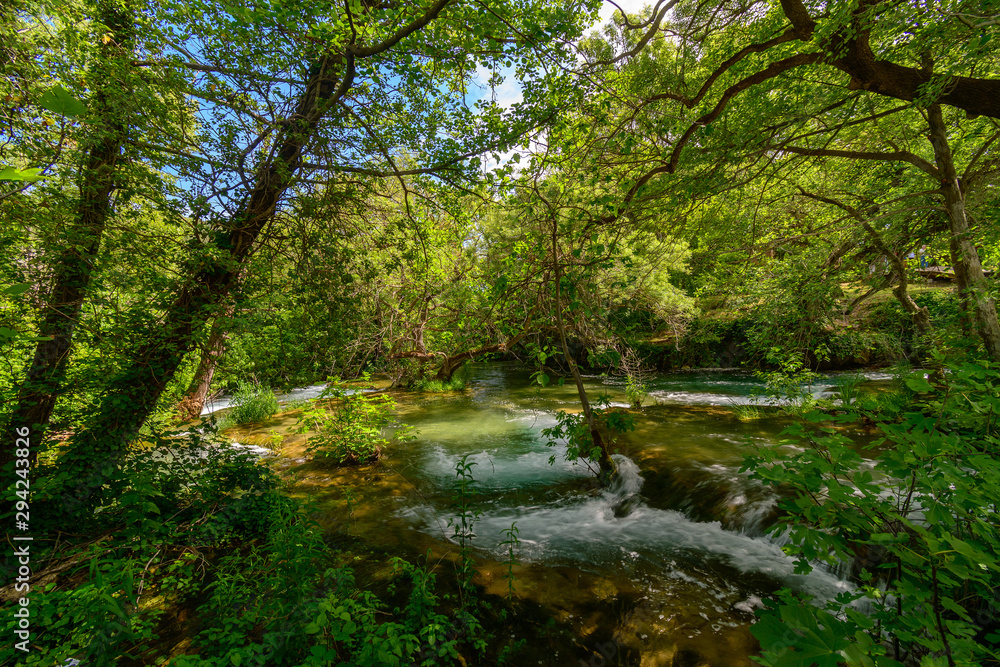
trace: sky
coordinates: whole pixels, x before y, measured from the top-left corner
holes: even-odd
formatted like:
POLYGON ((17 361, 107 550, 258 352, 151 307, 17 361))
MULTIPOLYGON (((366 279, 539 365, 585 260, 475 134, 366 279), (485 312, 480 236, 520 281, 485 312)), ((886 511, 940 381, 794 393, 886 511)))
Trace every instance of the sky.
MULTIPOLYGON (((494 92, 498 104, 506 108, 515 103, 522 101, 523 97, 520 87, 511 69, 500 71, 507 78, 494 92)), ((616 5, 628 13, 639 13, 645 6, 656 3, 648 0, 615 0, 616 5)), ((600 11, 600 21, 594 24, 592 30, 597 30, 608 21, 616 10, 615 6, 605 0, 600 11)), ((485 83, 491 76, 487 69, 480 67, 477 72, 477 77, 485 89, 485 83)))
MULTIPOLYGON (((511 68, 501 69, 500 73, 505 77, 503 82, 491 92, 485 84, 490 79, 490 71, 480 66, 477 70, 477 79, 482 91, 480 97, 485 98, 493 96, 498 105, 506 108, 523 100, 522 90, 511 68)), ((626 12, 631 14, 640 12, 647 5, 655 4, 655 0, 615 0, 616 5, 626 12)), ((617 8, 605 0, 599 14, 600 18, 598 22, 594 24, 592 30, 599 30, 612 16, 617 8)), ((506 162, 518 151, 512 150, 502 155, 499 163, 489 158, 484 165, 485 170, 489 171, 506 162)))

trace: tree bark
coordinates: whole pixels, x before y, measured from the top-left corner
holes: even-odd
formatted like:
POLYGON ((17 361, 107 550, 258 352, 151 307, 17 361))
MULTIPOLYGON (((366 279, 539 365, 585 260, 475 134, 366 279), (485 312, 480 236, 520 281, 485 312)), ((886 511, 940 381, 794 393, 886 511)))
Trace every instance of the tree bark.
POLYGON ((298 99, 295 113, 276 142, 277 150, 274 157, 260 166, 255 175, 252 188, 225 229, 220 232, 216 241, 221 257, 206 266, 184 285, 162 319, 162 323, 135 352, 132 365, 112 380, 89 427, 73 440, 71 449, 60 458, 60 467, 77 486, 78 506, 97 504, 103 486, 141 427, 153 412, 163 391, 212 313, 216 312, 233 287, 259 236, 273 216, 280 199, 291 185, 302 161, 303 148, 316 131, 325 112, 349 89, 354 77, 354 59, 350 52, 344 60, 340 86, 334 94, 334 56, 325 55, 311 71, 311 75, 298 99))
POLYGON ((940 105, 935 103, 928 109, 929 138, 934 150, 936 164, 941 174, 941 186, 954 249, 953 254, 954 270, 959 281, 964 282, 979 336, 983 341, 988 356, 995 361, 1000 361, 1000 324, 994 299, 989 296, 989 286, 973 241, 965 209, 965 201, 947 138, 947 132, 940 105))
POLYGON ((601 481, 606 485, 617 471, 615 464, 595 422, 592 409, 579 370, 569 350, 562 313, 561 294, 561 273, 557 239, 557 221, 553 217, 551 240, 552 244, 555 290, 555 314, 563 353, 575 382, 578 392, 584 416, 591 436, 600 453, 598 462, 601 481))
MULTIPOLYGON (((878 18, 870 13, 877 7, 877 3, 864 1, 854 13, 851 31, 836 34, 819 46, 828 53, 837 55, 826 62, 850 76, 849 90, 864 90, 906 101, 914 101, 920 97, 923 87, 932 82, 933 74, 925 68, 910 67, 877 58, 870 44, 870 33, 878 18)), ((947 85, 938 98, 938 102, 962 109, 972 116, 979 115, 1000 119, 1000 79, 976 78, 949 75, 947 85)), ((780 0, 782 11, 792 25, 797 37, 803 41, 810 41, 817 25, 802 0, 780 0)))
MULTIPOLYGON (((86 131, 82 148, 84 159, 77 177, 79 196, 73 222, 67 233, 65 247, 54 262, 54 280, 46 301, 45 313, 39 328, 39 342, 18 393, 17 403, 5 432, 24 427, 31 429, 30 462, 34 466, 39 445, 65 381, 67 363, 72 351, 73 336, 79 320, 81 308, 92 280, 94 265, 111 207, 112 195, 117 186, 118 162, 128 131, 127 116, 128 84, 122 81, 122 74, 133 56, 135 25, 131 6, 102 2, 98 7, 97 19, 111 30, 110 38, 100 47, 100 57, 89 73, 89 78, 100 84, 89 101, 86 131)), ((12 448, 4 447, 0 452, 0 468, 11 460, 12 448)))
POLYGON ((963 336, 970 337, 975 336, 975 329, 972 317, 973 308, 969 296, 968 287, 966 283, 966 274, 958 272, 955 268, 961 263, 961 251, 956 238, 952 236, 949 240, 949 253, 952 267, 955 272, 955 294, 959 301, 959 321, 963 336))
POLYGON ((898 280, 897 285, 893 289, 894 294, 906 312, 910 314, 919 335, 926 336, 933 332, 933 327, 930 321, 928 310, 919 306, 908 293, 908 282, 904 263, 885 243, 881 237, 868 221, 859 216, 858 218, 863 227, 881 253, 889 262, 897 276, 898 280))
POLYGON ((213 323, 209 337, 202 352, 198 367, 184 396, 178 404, 177 411, 179 418, 183 421, 189 421, 198 418, 201 414, 207 399, 212 380, 219 360, 225 351, 228 336, 229 316, 233 313, 230 307, 224 315, 217 316, 213 323))

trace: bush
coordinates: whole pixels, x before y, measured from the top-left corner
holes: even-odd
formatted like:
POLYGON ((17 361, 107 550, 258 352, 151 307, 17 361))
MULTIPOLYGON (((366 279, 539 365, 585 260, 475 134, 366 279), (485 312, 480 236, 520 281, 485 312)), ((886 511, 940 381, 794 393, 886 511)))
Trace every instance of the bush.
POLYGON ((799 451, 760 446, 744 463, 756 478, 789 491, 779 505, 784 517, 772 530, 789 530, 790 543, 784 549, 797 558, 797 571, 809 572, 816 562, 853 561, 852 576, 857 588, 816 604, 786 590, 778 593, 752 630, 764 649, 758 661, 766 665, 922 665, 978 665, 999 657, 995 595, 1000 577, 1000 526, 996 518, 997 490, 1000 486, 1000 462, 995 422, 1000 409, 1000 373, 987 362, 957 364, 927 380, 921 372, 904 379, 912 400, 905 410, 889 415, 853 410, 835 418, 814 410, 786 431, 799 451), (882 436, 870 445, 878 454, 874 467, 856 451, 856 445, 841 432, 867 418, 882 436))
POLYGON ((227 421, 237 425, 260 422, 265 420, 277 413, 279 406, 277 399, 273 391, 258 384, 244 381, 240 381, 233 397, 231 407, 226 415, 227 421))
POLYGON ((392 436, 393 441, 409 436, 413 430, 398 423, 391 414, 396 406, 394 399, 385 394, 367 395, 360 393, 348 394, 347 385, 334 377, 319 399, 334 399, 325 406, 317 400, 311 408, 304 410, 300 419, 300 432, 311 431, 315 432, 307 440, 307 450, 312 454, 330 458, 339 463, 365 463, 378 459, 382 450, 389 442, 383 432, 391 427, 398 426, 392 436))
MULTIPOLYGON (((212 546, 258 538, 269 531, 276 509, 286 499, 275 491, 279 481, 274 473, 251 456, 220 447, 219 442, 196 434, 157 434, 152 447, 130 451, 126 459, 102 481, 111 499, 92 511, 85 482, 65 488, 57 475, 42 476, 33 492, 33 528, 40 534, 52 534, 70 524, 75 530, 47 550, 45 541, 31 551, 33 570, 59 573, 54 582, 30 590, 32 627, 31 650, 26 655, 9 643, 0 650, 0 664, 59 666, 72 657, 91 665, 135 664, 138 655, 156 639, 154 632, 167 605, 200 594, 206 563, 201 551, 212 546), (36 506, 47 510, 35 515, 36 506), (163 602, 150 604, 155 597, 163 602)), ((17 620, 11 613, 0 627, 7 637, 14 637, 17 620)))
POLYGON ((429 379, 423 378, 412 380, 409 387, 417 391, 437 393, 462 390, 466 387, 471 375, 471 364, 465 363, 458 369, 453 374, 449 380, 429 379))
POLYGON ((221 665, 254 665, 314 667, 336 664, 352 664, 360 667, 451 664, 457 659, 459 640, 474 640, 482 627, 470 613, 460 609, 453 620, 441 613, 434 587, 434 575, 396 559, 390 590, 409 581, 413 589, 404 608, 391 610, 371 592, 357 588, 351 569, 327 567, 335 555, 324 543, 321 530, 294 502, 278 508, 266 541, 243 552, 235 552, 223 559, 207 601, 197 612, 203 628, 193 643, 197 654, 177 657, 171 664, 180 667, 215 667, 221 665))

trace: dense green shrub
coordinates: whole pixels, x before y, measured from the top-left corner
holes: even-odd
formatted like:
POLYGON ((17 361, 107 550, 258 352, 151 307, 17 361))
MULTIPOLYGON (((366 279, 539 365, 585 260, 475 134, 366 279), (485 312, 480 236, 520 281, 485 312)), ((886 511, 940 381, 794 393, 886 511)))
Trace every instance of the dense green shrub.
MULTIPOLYGON (((84 527, 89 535, 104 534, 99 545, 88 539, 75 547, 64 540, 58 553, 32 552, 33 566, 73 562, 56 584, 31 591, 32 650, 24 655, 9 642, 0 649, 0 663, 49 667, 73 658, 98 667, 120 664, 161 664, 170 645, 156 645, 160 619, 172 604, 195 605, 192 654, 175 657, 169 664, 184 667, 255 665, 259 667, 353 665, 441 665, 455 663, 461 643, 484 651, 482 627, 469 608, 447 609, 450 598, 436 594, 433 573, 396 559, 388 594, 404 587, 402 605, 393 609, 374 594, 357 586, 351 569, 329 567, 336 555, 305 507, 277 490, 278 478, 254 457, 220 447, 221 441, 192 434, 166 434, 149 448, 134 451, 107 483, 116 491, 114 502, 99 509, 84 527), (224 554, 217 562, 204 557, 214 547, 224 554)), ((9 614, 0 629, 12 638, 17 619, 9 614)))
POLYGON ((413 379, 410 383, 410 388, 419 391, 433 393, 437 393, 463 390, 467 385, 471 376, 471 365, 467 362, 454 372, 450 379, 444 380, 433 378, 421 378, 413 379))
POLYGON ((261 422, 273 416, 279 409, 278 401, 273 391, 256 383, 244 381, 239 381, 232 399, 231 407, 226 415, 227 421, 236 425, 261 422))
POLYGON ((799 571, 809 571, 815 562, 852 561, 856 588, 831 600, 811 602, 786 590, 777 594, 752 630, 762 644, 762 664, 808 667, 812 665, 900 666, 979 665, 999 658, 995 595, 1000 583, 1000 562, 995 547, 1000 540, 997 512, 1000 465, 997 417, 1000 412, 1000 373, 987 362, 958 364, 927 379, 922 372, 904 378, 912 400, 904 411, 887 414, 856 409, 836 417, 813 411, 785 432, 798 450, 758 446, 744 465, 756 478, 789 491, 779 505, 785 514, 775 530, 789 530, 790 541, 785 550, 796 557, 799 571), (842 430, 866 419, 882 436, 871 445, 879 453, 873 464, 862 457, 842 430))
POLYGON ((394 418, 395 400, 383 393, 368 395, 361 393, 350 393, 345 383, 334 377, 321 396, 311 407, 304 410, 300 418, 300 432, 312 431, 307 440, 307 450, 314 455, 330 458, 338 463, 361 463, 375 461, 391 439, 396 440, 409 437, 412 429, 399 424, 394 418), (386 430, 397 426, 390 437, 386 437, 386 430))
POLYGON ((474 639, 480 625, 471 615, 461 609, 452 620, 441 612, 439 598, 434 589, 434 575, 396 559, 391 590, 408 580, 412 588, 405 607, 391 610, 371 592, 357 588, 352 570, 327 566, 333 555, 322 539, 321 529, 294 502, 281 506, 264 543, 227 556, 219 566, 208 600, 197 612, 203 627, 194 642, 195 654, 181 657, 170 663, 177 667, 217 667, 235 665, 318 667, 335 664, 349 664, 361 667, 450 664, 457 658, 458 641, 474 639), (458 621, 467 632, 453 632, 458 621))
MULTIPOLYGON (((7 644, 0 651, 0 664, 59 665, 72 656, 90 665, 113 665, 126 655, 134 656, 156 638, 155 629, 165 607, 144 605, 152 596, 162 595, 165 602, 198 592, 205 567, 204 558, 194 556, 208 547, 257 538, 269 530, 280 495, 276 493, 277 477, 254 456, 227 449, 219 439, 194 433, 157 435, 148 446, 134 450, 100 482, 106 494, 97 495, 78 479, 76 487, 66 484, 54 470, 39 476, 32 495, 32 527, 40 534, 54 534, 72 524, 75 535, 88 536, 75 544, 73 534, 67 534, 52 548, 44 542, 32 545, 32 565, 37 573, 51 567, 62 572, 56 582, 30 591, 32 627, 31 651, 25 655, 7 644)), ((12 638, 15 619, 9 615, 1 630, 12 638)))

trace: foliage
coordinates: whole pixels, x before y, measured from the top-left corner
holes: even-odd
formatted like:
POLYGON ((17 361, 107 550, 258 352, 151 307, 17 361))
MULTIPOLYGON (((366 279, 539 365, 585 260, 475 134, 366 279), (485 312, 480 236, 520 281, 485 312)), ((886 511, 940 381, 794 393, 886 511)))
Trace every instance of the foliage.
MULTIPOLYGON (((153 630, 157 617, 156 613, 140 613, 138 606, 137 579, 141 572, 141 564, 134 559, 102 556, 96 550, 82 554, 90 562, 87 581, 71 589, 56 590, 55 584, 50 584, 41 592, 34 592, 30 597, 32 625, 41 629, 27 654, 21 653, 10 645, 0 652, 0 660, 11 665, 17 656, 19 665, 57 665, 74 656, 94 665, 112 665, 119 657, 127 656, 133 647, 155 637, 153 630)), ((12 615, 3 630, 13 636, 17 621, 12 615)))
MULTIPOLYGON (((468 610, 448 615, 434 589, 434 575, 398 560, 395 580, 412 586, 406 606, 389 614, 385 603, 357 585, 350 569, 329 567, 335 554, 323 539, 321 528, 308 518, 308 511, 277 489, 277 477, 252 456, 227 451, 220 440, 165 434, 153 449, 135 451, 125 464, 126 479, 111 478, 120 501, 99 511, 85 528, 102 536, 99 544, 88 540, 54 554, 33 553, 33 564, 71 564, 65 579, 31 594, 33 629, 31 653, 17 664, 54 665, 73 657, 95 665, 113 665, 128 659, 154 665, 165 656, 156 644, 162 616, 174 604, 197 605, 191 654, 175 657, 171 663, 189 667, 225 665, 322 665, 347 662, 358 665, 439 665, 458 659, 457 647, 466 641, 481 651, 485 646, 481 624, 468 610), (225 555, 215 563, 201 552, 215 548, 225 555)), ((12 662, 15 649, 8 644, 0 653, 0 662, 12 662)), ((3 629, 12 634, 13 615, 3 629)), ((45 487, 35 500, 41 507, 45 487)))
MULTIPOLYGON (((785 352, 779 347, 773 347, 769 352, 770 358, 779 362, 778 368, 773 371, 759 371, 756 375, 765 382, 764 401, 773 405, 779 405, 789 414, 800 414, 818 405, 813 393, 813 386, 820 375, 811 370, 804 356, 796 352, 785 352)), ((818 351, 817 356, 824 352, 818 351)), ((761 396, 755 396, 758 401, 761 396)))
POLYGON ((510 527, 501 531, 506 539, 500 543, 500 547, 507 547, 506 561, 505 561, 507 568, 505 576, 508 584, 508 601, 512 601, 515 593, 515 582, 514 567, 518 563, 517 556, 517 552, 520 545, 520 541, 519 536, 520 532, 516 525, 516 520, 510 527))
POLYGON ((378 459, 383 449, 392 442, 412 437, 412 429, 396 421, 393 416, 395 401, 389 396, 383 393, 368 395, 360 391, 350 390, 347 383, 332 377, 319 399, 311 407, 303 410, 299 418, 300 432, 312 432, 307 441, 307 450, 314 455, 330 458, 337 463, 366 463, 378 459), (384 432, 391 427, 396 428, 388 439, 384 432))
MULTIPOLYGON (((39 478, 32 495, 32 526, 43 535, 65 527, 69 516, 84 539, 70 537, 55 548, 32 550, 32 563, 40 572, 50 567, 66 572, 42 590, 33 588, 30 597, 34 630, 27 664, 54 665, 70 657, 82 658, 87 664, 111 665, 128 656, 136 660, 156 639, 158 622, 166 606, 149 604, 155 598, 173 603, 200 592, 205 564, 199 550, 241 539, 255 539, 270 530, 273 508, 282 502, 276 477, 254 457, 227 449, 224 442, 210 435, 161 433, 151 446, 131 452, 120 469, 103 481, 115 491, 114 501, 92 513, 79 511, 86 503, 87 486, 81 482, 74 493, 51 498, 56 479, 39 478)), ((0 654, 0 661, 7 663, 14 654, 6 647, 0 654)))
MULTIPOLYGON (((107 554, 57 553, 88 562, 74 591, 58 586, 37 599, 53 630, 39 641, 39 660, 99 651, 110 661, 148 639, 154 616, 136 610, 150 585, 202 593, 189 555, 204 547, 241 543, 212 594, 219 623, 204 664, 278 660, 324 662, 424 662, 457 657, 427 594, 417 596, 405 622, 383 622, 379 601, 350 587, 345 571, 329 575, 314 598, 288 579, 315 575, 311 536, 261 466, 201 436, 186 439, 161 429, 197 368, 213 322, 225 324, 216 382, 254 377, 270 388, 312 382, 329 375, 389 369, 425 392, 464 386, 462 364, 534 339, 535 386, 550 384, 552 314, 580 350, 645 338, 674 346, 662 355, 676 366, 753 364, 768 368, 771 399, 790 396, 796 413, 815 407, 805 388, 819 363, 871 362, 926 352, 928 340, 957 349, 983 347, 1000 360, 994 289, 975 268, 997 253, 997 81, 981 75, 997 69, 1000 47, 991 3, 662 3, 588 33, 597 1, 468 2, 332 3, 315 0, 251 0, 241 3, 12 0, 0 6, 0 219, 0 423, 39 407, 33 512, 39 531, 80 530, 110 541, 107 554), (925 243, 941 264, 954 263, 967 290, 905 295, 915 271, 894 261, 925 243), (286 583, 301 605, 239 598, 241 585, 281 599, 286 583), (309 656, 295 652, 297 609, 309 614, 309 656), (307 549, 300 560, 290 547, 259 540, 271 529, 307 549), (866 297, 892 287, 899 301, 860 310, 866 297), (494 95, 506 76, 522 99, 504 106, 494 95), (726 310, 695 320, 694 299, 726 310), (934 335, 916 332, 920 309, 925 309, 934 335), (241 610, 224 610, 226 591, 245 602, 241 610), (485 73, 492 96, 478 94, 475 76, 485 73)), ((888 588, 871 628, 849 613, 775 612, 829 662, 836 651, 877 652, 886 633, 931 663, 950 651, 977 659, 966 619, 988 588, 962 549, 990 551, 993 526, 972 504, 989 500, 979 481, 993 474, 968 441, 993 455, 992 422, 979 423, 995 384, 991 367, 972 365, 882 393, 842 394, 842 408, 884 434, 880 473, 898 492, 909 479, 910 497, 883 508, 855 459, 828 434, 810 440, 824 456, 790 463, 784 483, 829 495, 830 516, 796 505, 820 542, 848 517, 837 508, 867 503, 870 534, 894 536, 883 545, 856 526, 850 540, 890 559, 865 586, 888 588), (851 498, 837 483, 845 473, 859 489, 851 498), (947 533, 934 511, 957 520, 947 533), (852 623, 874 638, 863 646, 852 623), (910 518, 918 504, 930 524, 910 518)), ((351 395, 336 385, 303 415, 310 452, 343 462, 375 459, 395 426, 390 397, 351 395)), ((272 392, 243 382, 228 419, 238 424, 266 419, 278 409, 272 392)), ((570 458, 595 459, 594 442, 581 416, 561 414, 549 442, 565 441, 570 458)), ((473 507, 460 500, 463 586, 468 588, 473 507)), ((606 407, 595 412, 602 432, 631 429, 627 416, 606 407)), ((641 407, 648 383, 627 371, 627 400, 641 407)), ((406 574, 424 592, 429 577, 406 574)))
POLYGON ((232 397, 231 406, 226 414, 226 421, 236 425, 262 422, 274 415, 279 409, 278 401, 273 391, 255 382, 239 381, 232 397))
POLYGON ((1000 372, 989 362, 962 362, 928 379, 921 373, 904 379, 912 394, 909 406, 901 413, 885 415, 853 409, 838 417, 810 411, 786 432, 790 442, 804 448, 794 453, 758 446, 743 466, 759 480, 792 491, 779 505, 785 514, 774 530, 789 530, 790 543, 785 550, 797 558, 797 570, 809 571, 815 562, 852 561, 857 588, 815 605, 786 594, 775 599, 752 630, 765 649, 759 661, 770 665, 899 665, 912 658, 925 665, 980 664, 988 658, 996 659, 995 591, 1000 572, 995 546, 1000 538, 995 509, 1000 473, 997 456, 996 418, 1000 410, 1000 372), (864 417, 874 421, 880 436, 871 446, 879 457, 866 460, 841 430, 864 417))
POLYGON ((455 470, 458 483, 452 498, 452 504, 456 511, 456 515, 448 520, 448 525, 453 529, 452 538, 461 546, 458 565, 458 580, 463 596, 463 605, 472 588, 472 578, 475 573, 472 556, 471 541, 475 536, 474 526, 482 511, 475 507, 475 498, 478 494, 472 469, 478 463, 468 460, 470 454, 466 454, 456 463, 455 470))
POLYGON ((648 383, 652 375, 651 371, 640 357, 634 348, 628 347, 620 354, 619 371, 625 378, 626 386, 626 396, 629 403, 634 409, 640 409, 643 403, 649 396, 649 387, 648 383))
POLYGON ((819 279, 809 262, 810 258, 803 256, 777 263, 771 274, 764 279, 749 285, 750 293, 744 298, 753 304, 753 316, 746 330, 749 350, 756 357, 767 364, 776 365, 784 363, 786 354, 809 354, 823 347, 841 294, 841 289, 838 284, 819 279))
POLYGON ((421 378, 413 380, 409 385, 413 390, 431 393, 440 393, 456 391, 460 391, 466 388, 470 378, 472 369, 469 363, 463 363, 461 367, 454 373, 450 379, 444 380, 433 378, 421 378))
POLYGON ((734 405, 732 409, 733 413, 740 422, 752 422, 764 418, 766 415, 765 411, 758 405, 754 404, 747 404, 743 405, 734 405))
POLYGON ((411 580, 412 590, 405 608, 388 615, 385 604, 370 591, 358 589, 351 569, 327 567, 332 554, 323 541, 321 531, 294 503, 287 503, 277 511, 265 542, 227 556, 219 566, 217 579, 209 586, 210 596, 197 612, 203 627, 194 643, 196 654, 178 657, 173 663, 181 667, 205 667, 227 665, 321 666, 331 664, 351 664, 368 667, 413 664, 427 665, 444 664, 457 657, 457 639, 444 637, 451 623, 438 609, 438 598, 434 591, 434 576, 397 559, 395 572, 411 580))
MULTIPOLYGON (((592 464, 600 459, 600 449, 595 443, 582 413, 568 413, 561 410, 556 413, 556 425, 542 430, 542 434, 547 438, 546 444, 551 447, 561 444, 566 446, 565 460, 575 462, 583 458, 586 465, 594 469, 592 464)), ((628 413, 611 408, 607 396, 602 396, 597 401, 593 413, 596 426, 610 436, 616 433, 624 433, 635 429, 635 418, 628 413)), ((554 454, 549 460, 551 465, 555 462, 554 454)))

